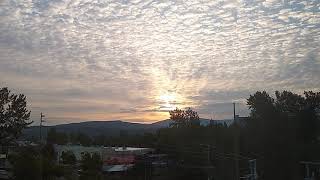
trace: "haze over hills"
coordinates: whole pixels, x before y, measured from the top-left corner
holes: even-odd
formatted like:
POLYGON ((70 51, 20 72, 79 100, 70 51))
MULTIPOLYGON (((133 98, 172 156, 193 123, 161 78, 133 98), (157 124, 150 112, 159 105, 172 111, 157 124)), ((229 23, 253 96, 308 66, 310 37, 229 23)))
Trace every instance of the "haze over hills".
MULTIPOLYGON (((150 124, 132 123, 119 120, 113 121, 91 121, 75 123, 63 124, 51 126, 42 126, 42 132, 45 137, 50 128, 55 128, 59 132, 71 133, 75 133, 79 132, 84 133, 90 136, 106 135, 107 136, 116 136, 120 134, 120 132, 124 131, 129 134, 142 134, 148 132, 152 133, 156 131, 157 129, 169 127, 171 120, 167 119, 167 120, 160 121, 150 124)), ((25 129, 23 133, 23 137, 29 138, 33 136, 34 137, 39 137, 39 126, 32 126, 26 129, 25 129)), ((231 124, 233 120, 214 120, 215 123, 222 124, 226 123, 227 125, 231 124)), ((201 125, 205 126, 210 124, 210 120, 201 118, 200 121, 201 125)))

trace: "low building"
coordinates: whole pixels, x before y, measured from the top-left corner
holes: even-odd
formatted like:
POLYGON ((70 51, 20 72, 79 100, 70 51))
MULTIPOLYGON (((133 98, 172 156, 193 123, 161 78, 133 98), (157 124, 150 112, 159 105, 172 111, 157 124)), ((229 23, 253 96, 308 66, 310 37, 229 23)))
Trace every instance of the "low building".
POLYGON ((59 163, 61 160, 61 156, 63 152, 65 152, 69 151, 73 152, 78 162, 79 160, 80 162, 82 154, 87 152, 91 154, 95 153, 99 154, 103 162, 103 171, 106 172, 114 172, 125 171, 132 167, 135 164, 137 155, 138 156, 140 156, 153 152, 154 150, 150 148, 125 147, 111 147, 95 146, 87 147, 79 145, 54 145, 55 150, 58 156, 59 163))
POLYGON ((100 157, 103 157, 104 149, 104 147, 87 147, 79 145, 54 145, 54 148, 57 154, 58 160, 60 163, 62 153, 64 152, 71 151, 75 156, 77 161, 80 161, 83 153, 87 152, 91 154, 96 153, 100 155, 100 157))

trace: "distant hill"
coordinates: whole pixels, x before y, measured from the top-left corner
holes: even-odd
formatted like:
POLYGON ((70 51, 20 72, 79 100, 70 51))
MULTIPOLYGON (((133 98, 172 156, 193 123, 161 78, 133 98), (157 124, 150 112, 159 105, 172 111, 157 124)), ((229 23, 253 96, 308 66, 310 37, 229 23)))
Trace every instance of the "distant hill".
MULTIPOLYGON (((86 134, 90 136, 104 135, 109 136, 115 136, 119 135, 121 131, 125 131, 129 134, 141 134, 146 132, 150 132, 150 133, 154 132, 159 129, 169 127, 171 120, 165 120, 149 124, 134 123, 117 120, 118 121, 91 121, 75 123, 55 125, 56 126, 42 126, 42 133, 45 138, 49 129, 54 127, 58 132, 73 133, 81 132, 86 134)), ((23 131, 23 137, 28 138, 35 137, 39 137, 39 133, 40 131, 39 126, 33 126, 28 128, 23 131)), ((232 124, 232 120, 214 120, 214 122, 218 124, 222 124, 226 123, 228 125, 232 124)), ((205 126, 210 124, 210 119, 200 119, 201 125, 205 126)))

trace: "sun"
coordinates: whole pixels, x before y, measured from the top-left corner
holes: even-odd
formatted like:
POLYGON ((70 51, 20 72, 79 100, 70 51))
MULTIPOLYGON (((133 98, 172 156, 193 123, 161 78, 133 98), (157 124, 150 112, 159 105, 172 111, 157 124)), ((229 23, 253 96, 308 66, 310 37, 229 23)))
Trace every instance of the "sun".
POLYGON ((164 111, 168 111, 173 110, 176 108, 176 104, 178 99, 177 95, 173 93, 166 93, 159 96, 160 105, 159 103, 160 106, 160 109, 164 111))

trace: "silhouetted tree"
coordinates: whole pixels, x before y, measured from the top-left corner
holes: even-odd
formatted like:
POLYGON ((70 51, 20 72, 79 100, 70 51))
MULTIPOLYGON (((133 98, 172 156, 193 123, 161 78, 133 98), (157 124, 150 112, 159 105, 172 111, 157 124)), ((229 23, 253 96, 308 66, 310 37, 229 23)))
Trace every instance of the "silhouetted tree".
POLYGON ((67 152, 62 152, 61 156, 62 162, 63 164, 74 165, 76 162, 76 158, 73 152, 71 151, 65 151, 67 152))
POLYGON ((65 169, 55 163, 55 154, 52 145, 46 145, 40 149, 40 153, 38 147, 21 147, 18 151, 13 154, 10 154, 9 159, 12 165, 13 176, 15 180, 27 180, 31 179, 36 180, 41 179, 45 180, 54 179, 67 175, 65 169))
POLYGON ((86 134, 80 132, 79 134, 78 132, 77 139, 77 140, 81 145, 86 146, 90 146, 92 143, 92 139, 86 134))
POLYGON ((55 144, 64 145, 68 143, 68 135, 66 133, 62 132, 57 132, 55 128, 50 128, 47 135, 47 142, 53 144, 55 144))
POLYGON ((96 136, 93 138, 92 139, 93 142, 91 142, 95 145, 99 145, 102 146, 106 145, 106 141, 107 137, 105 135, 101 134, 101 135, 96 136))
POLYGON ((96 153, 91 154, 87 152, 85 153, 83 153, 81 159, 80 163, 81 171, 80 176, 80 180, 98 180, 102 179, 101 171, 102 169, 102 161, 100 155, 96 153))
POLYGON ((275 92, 275 99, 265 92, 257 92, 253 95, 250 96, 247 102, 251 111, 249 126, 251 134, 247 136, 247 141, 253 141, 251 149, 264 155, 264 160, 259 162, 264 166, 260 169, 264 171, 263 179, 295 179, 299 178, 298 174, 299 170, 299 161, 307 159, 311 157, 316 158, 316 154, 313 148, 306 148, 315 143, 318 136, 317 132, 319 131, 319 115, 317 112, 319 109, 320 101, 320 97, 319 93, 309 92, 304 93, 305 96, 300 95, 287 91, 280 92, 278 91, 275 92))
POLYGON ((300 122, 301 128, 304 135, 302 138, 303 141, 316 141, 319 136, 320 138, 320 92, 316 92, 308 91, 309 92, 304 92, 306 102, 302 114, 304 121, 300 122))
POLYGON ((22 130, 32 123, 33 122, 29 122, 30 115, 30 111, 27 110, 27 104, 25 95, 21 94, 18 95, 11 92, 8 88, 3 88, 1 89, 0 90, 0 144, 4 144, 9 142, 14 139, 15 139, 21 134, 22 130))
POLYGON ((37 180, 41 179, 41 174, 39 171, 41 168, 41 164, 39 154, 34 148, 28 147, 29 148, 20 149, 20 152, 13 154, 9 155, 9 159, 12 165, 12 170, 14 179, 19 180, 28 180, 30 179, 37 180))
POLYGON ((186 109, 188 110, 183 110, 176 108, 178 109, 173 110, 169 112, 170 114, 170 120, 172 120, 172 122, 170 125, 170 127, 182 127, 199 126, 200 124, 200 120, 198 115, 196 111, 194 111, 190 108, 186 109))

